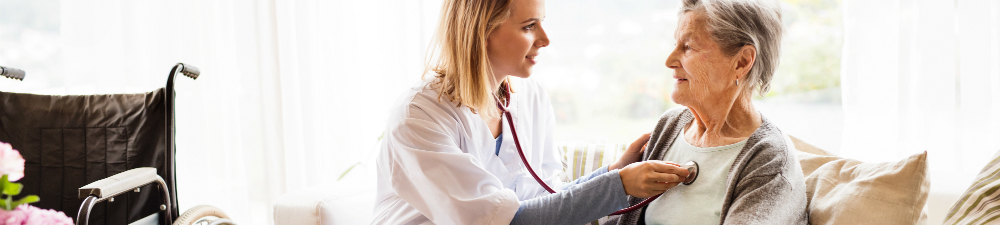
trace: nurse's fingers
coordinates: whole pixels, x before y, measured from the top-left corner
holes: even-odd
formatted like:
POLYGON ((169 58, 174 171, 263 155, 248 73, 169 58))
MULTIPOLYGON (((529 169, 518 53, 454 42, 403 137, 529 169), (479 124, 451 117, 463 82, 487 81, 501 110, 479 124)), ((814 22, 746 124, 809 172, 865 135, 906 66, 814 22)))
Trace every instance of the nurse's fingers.
POLYGON ((628 165, 636 162, 641 161, 643 152, 645 151, 645 147, 650 137, 649 133, 640 136, 637 140, 630 144, 626 151, 622 155, 619 160, 609 165, 609 170, 618 169, 622 168, 628 165))
POLYGON ((674 182, 670 182, 672 183, 658 183, 652 184, 650 185, 651 191, 658 193, 661 193, 666 191, 680 184, 681 183, 674 182))
POLYGON ((652 174, 647 178, 649 178, 646 182, 664 183, 668 183, 672 182, 674 183, 683 182, 686 178, 675 174, 663 173, 659 173, 657 172, 652 174))
POLYGON ((663 161, 651 160, 649 161, 645 161, 650 163, 654 171, 661 173, 674 174, 686 178, 689 174, 689 170, 682 168, 680 165, 673 163, 663 161))
POLYGON ((633 152, 641 152, 648 142, 650 138, 651 134, 647 133, 642 135, 632 143, 628 146, 628 151, 633 152))
POLYGON ((675 164, 662 161, 644 161, 631 164, 620 170, 619 173, 621 179, 626 193, 633 196, 641 198, 646 198, 661 193, 667 189, 671 188, 686 178, 688 174, 687 170, 682 168, 675 164))

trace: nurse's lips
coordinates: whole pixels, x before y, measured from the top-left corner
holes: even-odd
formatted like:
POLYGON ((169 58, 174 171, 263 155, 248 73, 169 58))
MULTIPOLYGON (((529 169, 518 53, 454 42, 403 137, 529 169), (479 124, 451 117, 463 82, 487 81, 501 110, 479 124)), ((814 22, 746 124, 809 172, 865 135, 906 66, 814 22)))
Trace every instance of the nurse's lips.
POLYGON ((529 55, 525 57, 531 64, 536 64, 536 61, 533 59, 538 55, 529 55))

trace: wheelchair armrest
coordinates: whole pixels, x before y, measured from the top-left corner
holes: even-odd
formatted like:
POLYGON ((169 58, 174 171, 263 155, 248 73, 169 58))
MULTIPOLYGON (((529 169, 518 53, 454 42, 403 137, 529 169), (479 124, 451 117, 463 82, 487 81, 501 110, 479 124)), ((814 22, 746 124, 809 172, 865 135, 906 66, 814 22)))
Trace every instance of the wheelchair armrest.
POLYGON ((79 188, 79 193, 78 197, 82 199, 92 195, 96 196, 100 201, 143 186, 158 181, 163 182, 162 178, 157 175, 156 168, 147 167, 133 169, 119 173, 110 177, 93 182, 83 187, 79 188))
POLYGON ((173 218, 169 201, 169 192, 164 181, 156 172, 156 168, 147 167, 133 169, 119 173, 110 177, 93 182, 83 187, 79 188, 79 198, 85 199, 78 211, 77 216, 77 225, 87 225, 92 207, 97 203, 105 200, 113 197, 146 185, 154 183, 160 187, 161 200, 165 203, 159 207, 163 212, 165 216, 160 219, 166 224, 173 224, 173 218))

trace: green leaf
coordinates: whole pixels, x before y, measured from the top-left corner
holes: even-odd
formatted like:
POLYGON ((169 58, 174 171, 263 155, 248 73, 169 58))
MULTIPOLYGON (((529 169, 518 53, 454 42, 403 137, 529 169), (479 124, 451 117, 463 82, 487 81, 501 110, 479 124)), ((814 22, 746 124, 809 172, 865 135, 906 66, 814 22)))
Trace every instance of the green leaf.
POLYGON ((337 180, 338 181, 344 178, 352 169, 361 164, 361 162, 358 162, 350 167, 345 171, 341 174, 337 180))
POLYGON ((0 188, 4 188, 10 183, 7 175, 2 175, 4 176, 0 177, 0 188))
POLYGON ((21 191, 23 187, 23 185, 18 183, 7 183, 3 188, 3 194, 13 196, 18 195, 21 191))
POLYGON ((28 195, 21 199, 13 202, 12 205, 14 205, 10 208, 15 208, 20 205, 23 204, 28 204, 38 202, 40 201, 40 197, 39 197, 36 195, 28 195))

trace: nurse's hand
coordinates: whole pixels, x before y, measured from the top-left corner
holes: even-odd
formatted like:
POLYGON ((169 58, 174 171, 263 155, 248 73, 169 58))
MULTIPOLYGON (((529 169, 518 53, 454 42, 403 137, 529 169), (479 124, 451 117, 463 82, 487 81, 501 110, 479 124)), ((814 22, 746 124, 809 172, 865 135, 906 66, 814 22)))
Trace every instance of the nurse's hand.
POLYGON ((689 172, 685 169, 674 163, 656 160, 650 160, 641 162, 633 163, 620 170, 619 173, 626 193, 639 198, 647 198, 664 192, 667 190, 676 186, 685 180, 689 172))
POLYGON ((609 165, 608 170, 620 169, 630 164, 640 161, 643 154, 650 138, 650 134, 646 133, 641 136, 635 141, 629 145, 629 146, 618 161, 609 165))

